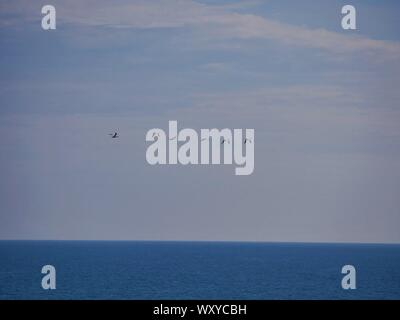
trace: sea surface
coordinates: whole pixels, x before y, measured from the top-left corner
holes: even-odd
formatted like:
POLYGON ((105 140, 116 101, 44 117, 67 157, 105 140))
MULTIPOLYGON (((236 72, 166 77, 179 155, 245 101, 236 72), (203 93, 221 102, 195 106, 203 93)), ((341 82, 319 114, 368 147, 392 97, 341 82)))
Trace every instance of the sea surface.
POLYGON ((0 299, 400 299, 400 245, 270 243, 206 242, 75 241, 0 241, 0 299), (342 277, 341 268, 348 263, 356 268, 356 278, 357 288, 353 290, 343 290, 341 286, 342 277), (41 270, 44 265, 53 265, 56 269, 56 290, 44 290, 41 286, 42 277, 41 270))

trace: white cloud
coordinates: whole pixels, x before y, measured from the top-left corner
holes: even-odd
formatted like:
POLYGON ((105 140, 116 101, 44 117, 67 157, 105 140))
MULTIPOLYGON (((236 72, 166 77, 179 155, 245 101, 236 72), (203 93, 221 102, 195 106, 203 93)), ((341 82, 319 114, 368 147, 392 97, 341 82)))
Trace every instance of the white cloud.
MULTIPOLYGON (((236 13, 232 11, 235 7, 216 5, 205 5, 193 1, 183 0, 128 1, 120 0, 114 1, 72 0, 67 2, 63 1, 54 1, 58 14, 59 23, 76 24, 91 26, 104 26, 116 28, 177 28, 188 27, 205 32, 208 37, 246 39, 264 39, 276 41, 287 44, 325 50, 336 54, 349 53, 369 53, 375 54, 377 58, 400 58, 400 46, 398 42, 378 40, 341 34, 322 29, 311 29, 301 26, 296 26, 271 20, 261 16, 250 14, 236 13)), ((1 12, 8 14, 20 14, 30 19, 36 15, 40 7, 38 2, 19 0, 1 4, 1 12)), ((3 26, 7 24, 7 17, 3 17, 2 22, 3 26)))

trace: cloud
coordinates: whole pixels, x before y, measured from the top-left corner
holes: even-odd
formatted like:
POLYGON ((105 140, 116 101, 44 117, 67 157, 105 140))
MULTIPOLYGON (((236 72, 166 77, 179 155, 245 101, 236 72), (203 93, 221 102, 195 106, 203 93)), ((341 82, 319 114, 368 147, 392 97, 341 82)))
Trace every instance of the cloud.
MULTIPOLYGON (((226 92, 198 94, 193 99, 193 108, 179 110, 179 119, 186 119, 191 123, 196 122, 203 123, 212 120, 214 126, 224 125, 228 124, 232 126, 247 124, 259 128, 257 132, 266 131, 297 136, 302 135, 310 139, 319 139, 321 135, 368 136, 385 138, 390 137, 396 138, 400 137, 400 130, 398 125, 400 118, 400 111, 387 106, 383 103, 377 107, 375 95, 377 90, 371 89, 369 93, 365 87, 351 88, 340 85, 315 84, 313 85, 294 85, 270 87, 265 87, 226 92)), ((173 118, 177 111, 171 110, 169 117, 173 118)))
MULTIPOLYGON (((181 28, 186 27, 206 33, 208 37, 216 39, 256 39, 277 41, 291 46, 295 45, 315 49, 319 49, 338 54, 366 53, 373 54, 378 58, 400 58, 400 46, 399 42, 370 39, 365 37, 345 35, 323 29, 312 29, 302 26, 296 26, 269 19, 259 15, 234 12, 237 7, 243 9, 243 6, 208 5, 186 0, 125 1, 121 0, 113 1, 72 0, 67 2, 54 1, 58 14, 59 25, 66 24, 89 26, 95 27, 151 29, 156 28, 181 28)), ((3 27, 15 22, 15 13, 31 20, 40 11, 38 2, 20 0, 1 4, 1 9, 3 13, 2 22, 3 27)))
POLYGON ((209 72, 214 73, 225 72, 223 73, 229 72, 232 68, 228 63, 220 62, 211 62, 200 66, 200 70, 203 70, 209 72))
POLYGON ((209 21, 220 25, 224 27, 220 32, 228 36, 246 39, 266 39, 278 41, 290 45, 296 45, 318 49, 322 49, 336 53, 353 53, 362 51, 384 53, 390 56, 399 58, 400 52, 400 47, 399 43, 387 41, 369 39, 363 37, 349 36, 321 29, 311 29, 282 23, 251 14, 246 14, 230 13, 216 18, 211 16, 209 17, 209 21))

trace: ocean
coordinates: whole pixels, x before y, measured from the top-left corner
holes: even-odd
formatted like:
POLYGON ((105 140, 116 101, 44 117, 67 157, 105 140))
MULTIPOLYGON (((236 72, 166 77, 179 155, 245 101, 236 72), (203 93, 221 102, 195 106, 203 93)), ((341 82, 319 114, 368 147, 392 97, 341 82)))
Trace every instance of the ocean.
POLYGON ((231 242, 158 242, 136 241, 0 241, 0 299, 268 299, 400 299, 400 245, 356 244, 257 243, 231 242), (340 272, 343 266, 350 264, 356 268, 356 280, 357 288, 353 290, 342 290, 341 281, 344 275, 340 272), (53 265, 56 269, 56 290, 44 290, 41 286, 42 277, 41 270, 44 265, 53 265))

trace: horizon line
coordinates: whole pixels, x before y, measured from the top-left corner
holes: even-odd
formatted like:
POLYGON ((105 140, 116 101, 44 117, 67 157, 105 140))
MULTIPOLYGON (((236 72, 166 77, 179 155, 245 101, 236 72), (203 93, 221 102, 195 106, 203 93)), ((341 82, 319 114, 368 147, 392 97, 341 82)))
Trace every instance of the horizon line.
POLYGON ((16 242, 20 241, 43 242, 155 242, 174 243, 178 242, 185 243, 238 243, 261 244, 327 244, 360 245, 400 245, 400 242, 363 242, 335 241, 268 241, 246 240, 168 240, 134 239, 0 239, 0 242, 12 241, 16 242))

